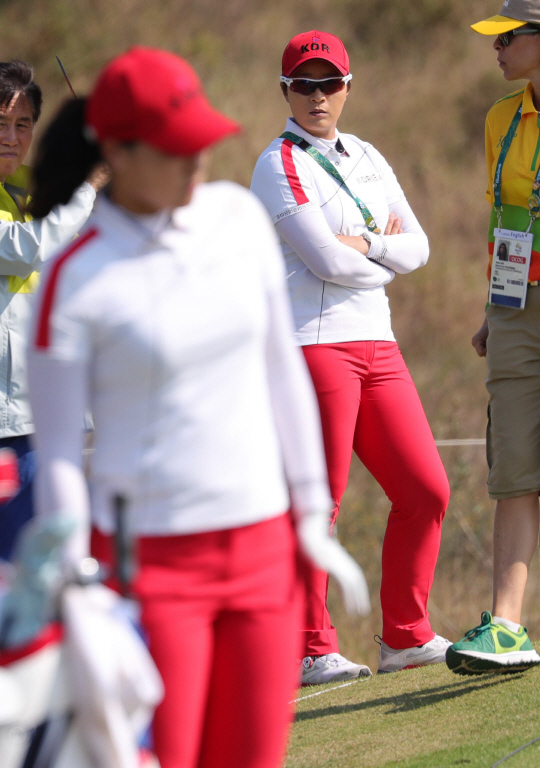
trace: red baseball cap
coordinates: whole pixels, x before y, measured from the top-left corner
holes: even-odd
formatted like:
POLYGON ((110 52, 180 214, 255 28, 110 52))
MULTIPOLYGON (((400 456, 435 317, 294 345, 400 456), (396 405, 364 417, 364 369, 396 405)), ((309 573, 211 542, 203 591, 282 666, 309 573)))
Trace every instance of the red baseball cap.
POLYGON ((295 36, 288 44, 283 54, 282 63, 282 74, 287 77, 291 75, 296 68, 305 61, 313 59, 321 59, 329 62, 335 66, 343 76, 349 73, 349 57, 342 41, 334 35, 313 30, 295 36))
POLYGON ((241 130, 241 126, 214 109, 207 99, 197 74, 186 61, 168 51, 136 46, 111 61, 102 71, 87 101, 86 112, 86 125, 95 132, 98 141, 109 138, 121 141, 141 141, 170 154, 184 156, 191 155, 241 130))

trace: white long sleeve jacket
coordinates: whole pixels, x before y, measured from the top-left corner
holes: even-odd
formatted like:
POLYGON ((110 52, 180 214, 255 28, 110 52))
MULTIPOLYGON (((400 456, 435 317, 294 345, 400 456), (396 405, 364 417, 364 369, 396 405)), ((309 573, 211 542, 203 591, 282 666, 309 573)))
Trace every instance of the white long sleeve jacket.
POLYGON ((283 139, 275 139, 258 158, 250 188, 261 199, 273 221, 280 239, 295 322, 297 343, 301 345, 366 340, 394 341, 388 302, 384 287, 399 273, 410 272, 426 263, 429 253, 427 238, 410 207, 391 167, 374 147, 352 135, 338 133, 333 141, 317 139, 289 118, 284 129, 303 138, 334 164, 350 189, 366 204, 382 233, 392 212, 402 219, 403 235, 372 235, 372 244, 368 257, 340 242, 335 235, 361 235, 369 231, 355 202, 339 182, 298 146, 287 146, 283 139))
POLYGON ((317 406, 303 358, 295 346, 281 256, 272 226, 256 197, 228 181, 199 186, 190 205, 174 211, 168 225, 153 233, 141 222, 100 197, 96 209, 77 242, 60 254, 47 269, 39 293, 29 353, 29 381, 40 467, 37 484, 37 510, 46 516, 64 512, 79 518, 81 535, 73 545, 73 558, 86 554, 89 517, 105 534, 114 531, 113 496, 119 493, 128 497, 132 531, 141 535, 188 534, 251 524, 285 512, 290 504, 288 486, 295 507, 301 512, 330 507, 317 406), (88 407, 95 423, 95 452, 90 460, 89 493, 81 469, 82 417, 88 407))

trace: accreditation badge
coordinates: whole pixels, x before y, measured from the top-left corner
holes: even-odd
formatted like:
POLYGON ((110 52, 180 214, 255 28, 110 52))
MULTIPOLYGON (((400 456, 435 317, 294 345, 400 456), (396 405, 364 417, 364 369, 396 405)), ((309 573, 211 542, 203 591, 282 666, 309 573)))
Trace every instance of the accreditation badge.
POLYGON ((528 233, 497 228, 493 231, 495 239, 489 293, 489 304, 510 307, 517 309, 524 309, 525 305, 533 239, 532 233, 528 233))

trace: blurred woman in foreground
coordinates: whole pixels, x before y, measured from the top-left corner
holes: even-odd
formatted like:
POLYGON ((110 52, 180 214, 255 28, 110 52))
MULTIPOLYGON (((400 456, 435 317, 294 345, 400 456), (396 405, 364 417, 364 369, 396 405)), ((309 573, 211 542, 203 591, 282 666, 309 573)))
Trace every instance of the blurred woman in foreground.
POLYGON ((320 566, 336 574, 352 609, 364 600, 362 574, 352 559, 328 537, 325 522, 330 506, 314 398, 304 366, 293 344, 283 271, 272 228, 256 198, 232 183, 199 184, 207 148, 240 128, 211 107, 192 68, 184 61, 163 51, 135 47, 106 66, 87 101, 69 102, 44 137, 36 169, 35 215, 44 216, 55 203, 63 200, 101 157, 111 166, 111 184, 79 239, 57 257, 43 280, 29 357, 30 388, 40 462, 37 502, 41 515, 77 515, 79 526, 66 554, 74 564, 88 553, 90 516, 93 524, 93 555, 111 562, 115 497, 128 499, 130 532, 137 538, 140 569, 132 588, 142 603, 142 621, 165 686, 165 699, 156 712, 154 737, 161 768, 275 768, 282 758, 289 715, 288 704, 295 686, 302 598, 297 569, 297 543, 320 566), (95 422, 95 453, 91 459, 89 491, 81 470, 81 420, 88 407, 95 422), (47 168, 58 170, 54 189, 47 168), (289 513, 289 485, 296 531, 289 513))

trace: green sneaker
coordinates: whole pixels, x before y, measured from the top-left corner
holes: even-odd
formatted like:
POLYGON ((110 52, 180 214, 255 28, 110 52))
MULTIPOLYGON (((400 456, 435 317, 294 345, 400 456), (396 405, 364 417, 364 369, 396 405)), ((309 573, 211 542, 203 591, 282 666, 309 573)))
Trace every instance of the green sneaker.
POLYGON ((534 649, 528 637, 526 628, 522 626, 517 633, 500 624, 494 624, 490 613, 486 611, 481 614, 481 624, 468 632, 463 639, 455 643, 448 648, 446 655, 446 662, 449 669, 455 673, 463 675, 474 675, 497 672, 502 673, 513 673, 523 671, 533 666, 540 664, 540 657, 534 649))

